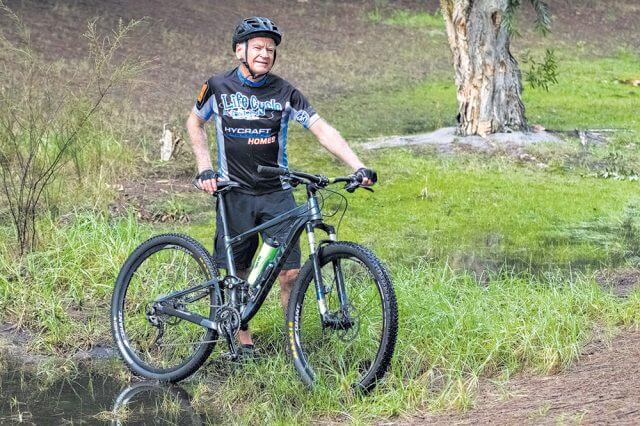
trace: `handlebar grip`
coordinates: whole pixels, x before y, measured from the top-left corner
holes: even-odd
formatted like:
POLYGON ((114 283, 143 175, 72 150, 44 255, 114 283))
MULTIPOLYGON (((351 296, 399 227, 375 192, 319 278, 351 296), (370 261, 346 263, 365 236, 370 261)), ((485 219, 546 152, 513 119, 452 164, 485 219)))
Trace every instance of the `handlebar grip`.
POLYGON ((289 172, 287 169, 278 167, 273 167, 258 165, 257 170, 258 173, 262 175, 271 176, 283 176, 288 174, 289 172))

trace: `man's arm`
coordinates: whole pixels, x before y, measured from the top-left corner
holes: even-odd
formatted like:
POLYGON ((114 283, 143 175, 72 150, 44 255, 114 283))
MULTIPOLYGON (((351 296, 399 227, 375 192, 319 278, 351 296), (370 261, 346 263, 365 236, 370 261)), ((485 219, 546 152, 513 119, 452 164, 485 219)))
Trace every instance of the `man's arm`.
MULTIPOLYGON (((191 112, 186 124, 193 152, 196 158, 196 162, 199 174, 204 171, 213 169, 210 154, 206 133, 204 129, 205 122, 193 112, 191 112)), ((216 191, 217 187, 215 179, 201 181, 202 189, 211 194, 216 191)))
POLYGON ((363 178, 362 183, 365 186, 371 186, 376 182, 377 176, 374 171, 367 168, 349 146, 348 144, 338 131, 321 118, 319 118, 308 128, 318 139, 322 146, 353 169, 353 171, 358 171, 357 175, 361 173, 363 178))
POLYGON ((365 168, 365 166, 357 156, 351 149, 348 144, 338 131, 321 118, 319 118, 308 128, 318 139, 321 145, 335 156, 341 160, 355 171, 361 168, 365 168))

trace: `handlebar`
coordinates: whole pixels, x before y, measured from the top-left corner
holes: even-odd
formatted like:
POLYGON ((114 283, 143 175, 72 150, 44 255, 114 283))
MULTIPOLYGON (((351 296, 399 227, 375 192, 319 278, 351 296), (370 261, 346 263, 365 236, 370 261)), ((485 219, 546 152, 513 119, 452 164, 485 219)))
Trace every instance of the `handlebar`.
POLYGON ((279 176, 284 177, 289 180, 300 181, 298 182, 313 184, 319 188, 323 188, 331 184, 343 182, 346 183, 345 188, 348 192, 352 192, 359 187, 373 192, 373 189, 362 185, 362 176, 353 175, 329 178, 322 175, 314 175, 303 172, 277 167, 272 167, 259 165, 257 168, 258 173, 265 176, 279 176))
MULTIPOLYGON (((216 193, 218 193, 226 189, 227 188, 232 188, 241 186, 238 183, 230 181, 217 181, 216 183, 217 189, 216 193)), ((202 185, 201 187, 201 182, 198 178, 194 178, 192 181, 192 185, 197 189, 199 190, 203 190, 202 185)))
POLYGON ((257 168, 257 172, 262 175, 269 176, 283 176, 289 174, 289 170, 284 168, 258 165, 257 168))
MULTIPOLYGON (((329 178, 323 175, 315 175, 278 167, 273 167, 258 165, 257 172, 264 176, 280 176, 293 183, 299 183, 312 184, 319 188, 324 188, 331 184, 346 182, 344 189, 348 192, 354 192, 358 187, 373 192, 373 189, 366 186, 362 186, 362 176, 352 175, 329 178)), ((220 193, 240 186, 238 183, 230 181, 217 181, 217 189, 216 193, 220 193)), ((196 189, 203 190, 200 179, 196 178, 192 180, 192 184, 196 189)))

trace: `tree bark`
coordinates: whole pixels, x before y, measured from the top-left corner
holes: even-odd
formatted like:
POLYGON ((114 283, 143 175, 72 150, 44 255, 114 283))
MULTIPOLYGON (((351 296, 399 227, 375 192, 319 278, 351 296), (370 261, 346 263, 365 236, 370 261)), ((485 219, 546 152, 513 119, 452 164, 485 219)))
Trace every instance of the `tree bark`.
POLYGON ((459 113, 458 135, 484 135, 500 132, 522 130, 527 128, 524 105, 521 98, 522 94, 521 74, 517 62, 510 52, 510 34, 502 23, 508 0, 441 0, 441 7, 445 21, 448 39, 453 56, 459 113))

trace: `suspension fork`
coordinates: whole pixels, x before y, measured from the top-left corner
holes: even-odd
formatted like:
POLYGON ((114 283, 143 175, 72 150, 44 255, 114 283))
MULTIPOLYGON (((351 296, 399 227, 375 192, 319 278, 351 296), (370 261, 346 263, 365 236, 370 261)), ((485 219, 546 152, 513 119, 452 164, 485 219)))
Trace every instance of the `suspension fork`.
POLYGON ((310 221, 305 226, 309 244, 310 254, 310 258, 312 262, 315 288, 320 316, 324 319, 328 312, 325 295, 325 288, 322 279, 319 251, 316 246, 314 230, 314 226, 310 221))
MULTIPOLYGON (((337 241, 334 227, 323 223, 318 223, 315 226, 307 222, 306 229, 309 240, 310 254, 313 266, 315 287, 318 304, 321 317, 326 320, 329 314, 325 296, 326 290, 322 279, 320 259, 320 250, 316 247, 315 236, 313 232, 314 228, 318 228, 327 233, 330 241, 337 241)), ((344 282, 344 278, 339 260, 333 260, 332 265, 335 282, 341 309, 343 313, 347 312, 348 301, 344 282)))
POLYGON ((339 260, 332 260, 334 275, 336 280, 336 284, 340 305, 343 313, 347 313, 348 299, 347 301, 346 288, 344 282, 344 278, 339 260))

